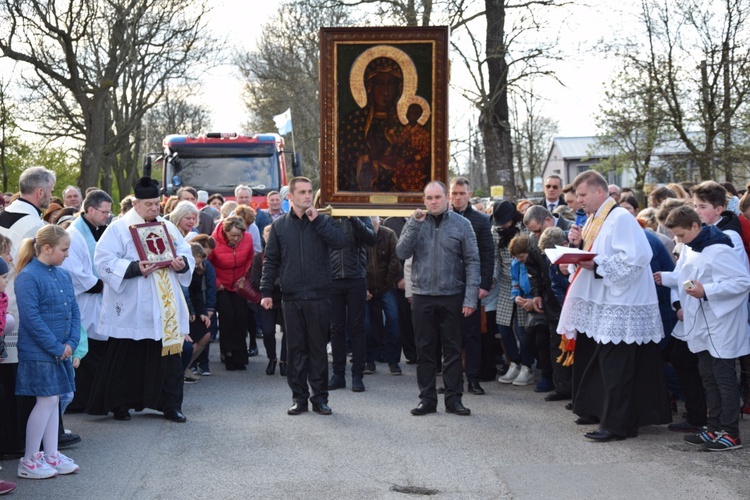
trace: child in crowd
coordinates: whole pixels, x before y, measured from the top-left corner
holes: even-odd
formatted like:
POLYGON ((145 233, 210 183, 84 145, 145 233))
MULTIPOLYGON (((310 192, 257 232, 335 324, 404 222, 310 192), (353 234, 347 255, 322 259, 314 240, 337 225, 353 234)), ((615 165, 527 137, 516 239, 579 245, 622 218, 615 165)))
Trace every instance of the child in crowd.
POLYGON ((205 344, 203 349, 196 359, 191 367, 191 372, 203 376, 211 376, 209 365, 209 356, 210 341, 215 340, 218 330, 217 316, 215 312, 217 292, 216 283, 216 275, 215 270, 208 257, 217 245, 210 235, 201 234, 192 239, 191 244, 199 244, 203 249, 206 255, 201 267, 204 297, 206 305, 206 312, 210 321, 209 332, 210 333, 209 342, 205 344))
POLYGON ((539 319, 543 324, 544 320, 542 315, 534 312, 527 269, 524 264, 529 252, 529 240, 527 235, 519 234, 514 237, 507 246, 512 258, 510 269, 511 279, 511 288, 510 295, 518 310, 527 311, 526 322, 516 324, 516 334, 521 344, 521 353, 525 352, 529 355, 519 357, 520 370, 516 377, 510 381, 513 385, 520 386, 531 385, 534 381, 534 373, 531 366, 533 359, 538 356, 535 342, 537 327, 532 331, 530 339, 528 333, 527 326, 539 326, 539 319))
POLYGON ((701 219, 695 209, 685 206, 673 210, 667 218, 666 225, 685 246, 674 272, 654 273, 655 283, 670 287, 679 294, 679 301, 674 304, 681 313, 684 324, 684 338, 690 350, 697 354, 699 369, 705 391, 708 410, 708 426, 700 433, 686 435, 684 439, 689 444, 701 446, 710 451, 721 451, 742 448, 739 433, 740 397, 735 368, 735 359, 750 352, 750 328, 748 324, 747 300, 750 289, 750 275, 746 264, 732 247, 732 240, 717 227, 712 225, 701 227, 701 219))
MULTIPOLYGON (((5 289, 9 281, 9 265, 0 257, 0 338, 4 338, 4 331, 6 323, 6 319, 8 304, 8 297, 5 291, 5 289)), ((0 480, 0 495, 6 494, 16 488, 16 484, 12 482, 0 480)), ((5 352, 4 343, 1 351, 5 352)))
MULTIPOLYGON (((209 328, 211 320, 209 314, 213 314, 215 307, 215 282, 206 282, 205 267, 207 260, 207 253, 199 243, 191 243, 191 249, 195 262, 195 268, 190 286, 188 287, 189 297, 189 302, 192 306, 190 328, 190 336, 193 342, 193 352, 187 367, 194 363, 208 344, 210 340, 209 328), (212 303, 208 303, 207 297, 211 294, 207 293, 209 287, 213 287, 213 295, 214 299, 212 303)), ((185 381, 197 376, 187 368, 185 374, 185 381)))
POLYGON ((61 395, 74 391, 75 385, 71 360, 79 341, 81 324, 79 311, 70 274, 59 267, 68 254, 70 238, 65 230, 55 224, 41 227, 34 239, 25 239, 18 252, 17 273, 15 281, 15 290, 19 311, 18 359, 16 395, 35 396, 37 401, 27 421, 25 452, 19 463, 17 473, 21 478, 40 479, 77 472, 80 468, 73 461, 58 451, 59 400, 61 395), (39 450, 43 442, 44 452, 39 450))

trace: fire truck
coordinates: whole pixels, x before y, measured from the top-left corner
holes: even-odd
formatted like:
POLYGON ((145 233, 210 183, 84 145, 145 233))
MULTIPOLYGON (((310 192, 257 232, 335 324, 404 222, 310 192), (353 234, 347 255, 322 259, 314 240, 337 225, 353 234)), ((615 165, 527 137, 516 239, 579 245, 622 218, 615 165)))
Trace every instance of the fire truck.
MULTIPOLYGON (((286 156, 283 137, 273 133, 254 134, 218 133, 214 132, 201 135, 169 135, 164 138, 162 156, 157 162, 162 164, 162 194, 168 196, 174 194, 181 186, 191 186, 197 190, 205 190, 210 194, 219 193, 227 199, 234 199, 234 188, 240 184, 248 185, 253 191, 253 208, 267 208, 266 195, 271 190, 278 191, 287 184, 286 156)), ((298 154, 292 154, 292 176, 300 175, 301 168, 298 154)))

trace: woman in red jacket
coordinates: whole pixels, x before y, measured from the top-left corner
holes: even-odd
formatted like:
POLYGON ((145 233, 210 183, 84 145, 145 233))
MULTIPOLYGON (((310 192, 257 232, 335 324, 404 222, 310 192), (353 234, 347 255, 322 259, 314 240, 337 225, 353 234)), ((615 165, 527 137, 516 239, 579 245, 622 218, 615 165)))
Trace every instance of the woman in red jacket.
POLYGON ((220 346, 221 356, 227 370, 245 370, 248 363, 247 345, 245 340, 248 330, 248 309, 246 300, 236 293, 236 285, 239 279, 245 276, 252 263, 254 253, 252 238, 246 233, 247 227, 243 219, 233 215, 220 222, 212 234, 217 246, 208 258, 216 270, 217 288, 217 309, 220 333, 220 346))

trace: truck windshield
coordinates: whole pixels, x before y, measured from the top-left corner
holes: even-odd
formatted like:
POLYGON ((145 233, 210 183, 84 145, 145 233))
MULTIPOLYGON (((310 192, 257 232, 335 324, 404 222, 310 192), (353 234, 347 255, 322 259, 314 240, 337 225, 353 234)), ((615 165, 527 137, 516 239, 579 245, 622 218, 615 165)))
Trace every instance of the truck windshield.
POLYGON ((178 148, 172 149, 178 153, 178 168, 171 174, 179 176, 181 185, 205 190, 209 193, 233 193, 235 187, 239 184, 244 184, 261 191, 276 190, 280 188, 278 161, 273 145, 252 145, 252 151, 236 148, 231 149, 202 147, 185 150, 178 148))

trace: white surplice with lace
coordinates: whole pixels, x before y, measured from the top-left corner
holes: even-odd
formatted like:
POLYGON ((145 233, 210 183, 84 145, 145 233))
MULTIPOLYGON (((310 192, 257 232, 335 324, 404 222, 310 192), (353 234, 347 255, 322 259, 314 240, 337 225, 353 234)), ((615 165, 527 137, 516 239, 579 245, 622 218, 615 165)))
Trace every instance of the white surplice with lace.
POLYGON ((635 343, 658 342, 664 335, 654 280, 650 267, 652 251, 644 232, 634 217, 623 208, 615 207, 604 221, 590 251, 597 254, 594 261, 597 265, 595 271, 582 269, 569 287, 562 310, 557 332, 574 339, 579 331, 600 343, 635 343))

